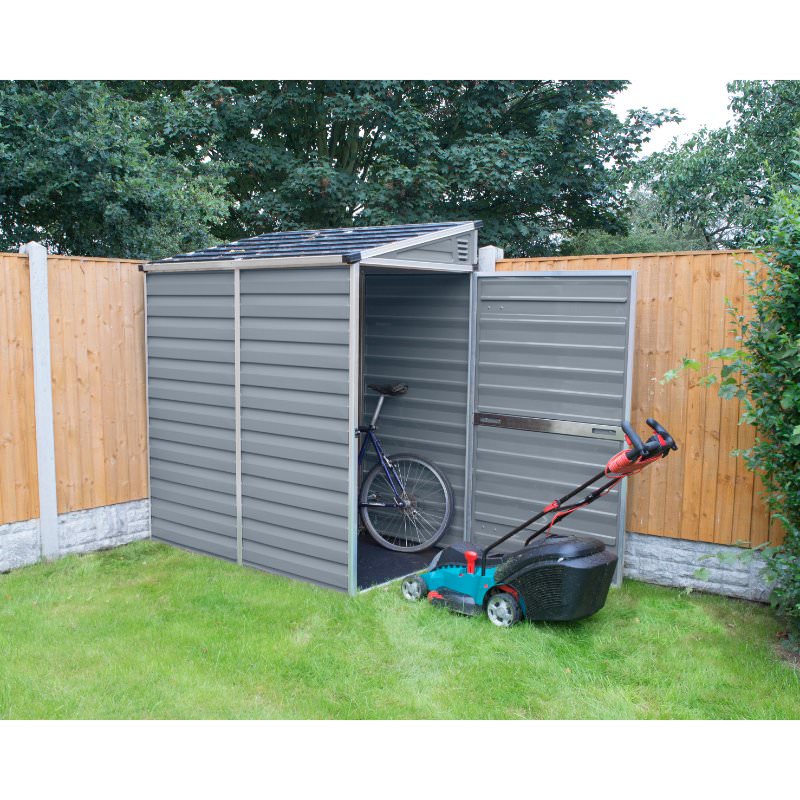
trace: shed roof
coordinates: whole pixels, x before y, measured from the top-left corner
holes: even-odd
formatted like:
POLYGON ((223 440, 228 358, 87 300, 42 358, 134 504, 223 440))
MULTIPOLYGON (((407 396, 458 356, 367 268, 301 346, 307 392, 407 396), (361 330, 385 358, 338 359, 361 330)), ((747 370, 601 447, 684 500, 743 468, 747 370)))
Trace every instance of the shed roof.
POLYGON ((198 262, 225 262, 255 259, 301 258, 323 256, 340 256, 343 263, 355 262, 376 249, 389 245, 397 245, 397 249, 401 249, 407 240, 410 245, 421 237, 455 234, 457 229, 471 230, 482 226, 479 221, 466 222, 450 222, 292 231, 269 233, 149 262, 153 265, 168 265, 198 262))

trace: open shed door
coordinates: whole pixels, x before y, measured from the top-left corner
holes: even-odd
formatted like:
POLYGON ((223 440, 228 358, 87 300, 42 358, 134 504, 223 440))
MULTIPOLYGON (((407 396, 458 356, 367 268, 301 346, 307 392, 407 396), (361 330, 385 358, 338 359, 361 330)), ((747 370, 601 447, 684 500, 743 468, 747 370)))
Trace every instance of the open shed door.
MULTIPOLYGON (((590 477, 622 446, 621 422, 629 412, 634 291, 634 273, 572 273, 476 274, 474 344, 475 366, 469 539, 484 545, 590 477)), ((590 507, 572 515, 557 527, 560 532, 597 537, 622 554, 624 532, 624 490, 616 489, 590 507)))

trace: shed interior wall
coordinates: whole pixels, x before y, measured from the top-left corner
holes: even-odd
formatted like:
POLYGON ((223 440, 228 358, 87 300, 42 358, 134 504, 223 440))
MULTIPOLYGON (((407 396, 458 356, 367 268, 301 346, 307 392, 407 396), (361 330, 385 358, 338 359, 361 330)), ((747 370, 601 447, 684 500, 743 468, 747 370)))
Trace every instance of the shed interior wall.
POLYGON ((440 544, 464 539, 464 507, 467 427, 470 294, 470 273, 367 273, 364 277, 362 369, 363 419, 370 419, 378 399, 376 393, 366 387, 371 383, 407 383, 410 389, 406 395, 387 398, 378 425, 378 434, 386 452, 415 452, 443 468, 452 485, 456 504, 454 520, 440 544))

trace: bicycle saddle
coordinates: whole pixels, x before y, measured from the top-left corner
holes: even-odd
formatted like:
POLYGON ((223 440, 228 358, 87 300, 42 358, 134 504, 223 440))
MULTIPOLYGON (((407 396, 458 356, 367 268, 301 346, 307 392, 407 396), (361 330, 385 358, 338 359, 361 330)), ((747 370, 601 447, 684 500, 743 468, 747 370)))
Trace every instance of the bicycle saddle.
POLYGON ((382 395, 387 396, 395 396, 405 394, 408 390, 408 384, 397 383, 399 384, 389 384, 385 385, 369 384, 368 388, 372 389, 382 395))

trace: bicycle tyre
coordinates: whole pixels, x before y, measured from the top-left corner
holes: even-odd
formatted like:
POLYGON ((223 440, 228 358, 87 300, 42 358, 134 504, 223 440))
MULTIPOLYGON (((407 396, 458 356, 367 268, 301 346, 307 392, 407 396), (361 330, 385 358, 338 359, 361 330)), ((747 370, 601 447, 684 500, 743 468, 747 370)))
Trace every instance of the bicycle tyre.
POLYGON ((407 464, 406 475, 411 474, 412 464, 417 466, 418 474, 417 485, 427 471, 432 475, 432 483, 438 484, 439 490, 423 501, 429 504, 421 513, 418 505, 422 498, 414 497, 416 516, 402 509, 371 509, 365 506, 372 491, 381 492, 380 481, 387 485, 382 491, 385 496, 388 487, 381 463, 375 465, 363 482, 359 496, 359 513, 364 526, 376 542, 387 549, 399 552, 418 552, 433 546, 444 534, 452 521, 455 509, 454 496, 450 482, 440 468, 423 457, 413 453, 398 453, 387 456, 403 476, 403 463, 407 464), (436 524, 431 521, 434 517, 427 521, 425 530, 421 530, 421 514, 435 514, 436 524), (394 513, 397 519, 391 518, 394 513))

